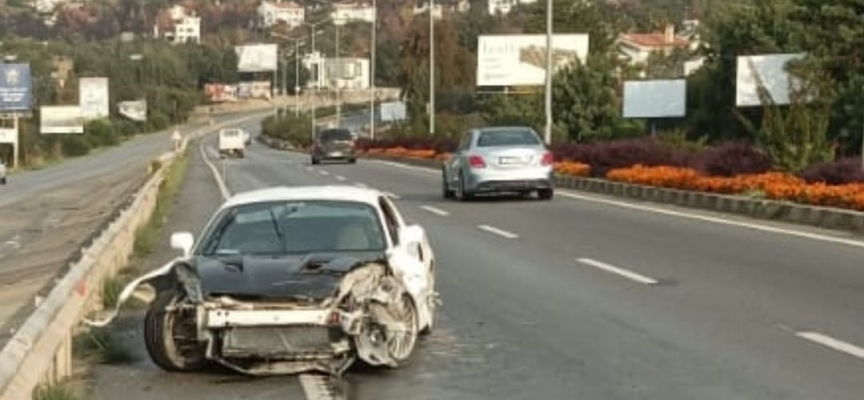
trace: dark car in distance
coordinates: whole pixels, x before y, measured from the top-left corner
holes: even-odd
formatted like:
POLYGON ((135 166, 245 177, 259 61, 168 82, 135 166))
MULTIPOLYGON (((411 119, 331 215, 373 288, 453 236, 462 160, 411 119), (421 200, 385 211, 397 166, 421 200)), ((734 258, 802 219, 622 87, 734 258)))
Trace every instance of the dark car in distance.
POLYGON ((343 128, 330 128, 322 130, 316 137, 311 149, 311 160, 312 164, 318 164, 323 161, 332 160, 343 160, 352 163, 356 163, 355 139, 350 130, 343 128))

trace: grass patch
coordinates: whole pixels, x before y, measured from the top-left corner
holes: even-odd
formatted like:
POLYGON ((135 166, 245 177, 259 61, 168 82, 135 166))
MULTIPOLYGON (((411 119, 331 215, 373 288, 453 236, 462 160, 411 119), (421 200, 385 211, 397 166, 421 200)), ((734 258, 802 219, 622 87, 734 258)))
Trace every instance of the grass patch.
MULTIPOLYGON (((175 159, 175 161, 170 166, 163 181, 160 186, 155 208, 149 222, 137 230, 133 250, 133 257, 140 259, 149 256, 153 251, 161 237, 163 227, 168 214, 170 212, 174 199, 182 184, 188 164, 188 158, 185 151, 175 159)), ((152 167, 161 167, 158 161, 154 161, 152 167)))
POLYGON ((137 360, 131 351, 122 345, 120 341, 110 329, 105 327, 93 328, 78 334, 73 338, 73 352, 75 357, 85 361, 103 364, 116 364, 127 363, 137 360))
POLYGON ((73 386, 67 383, 57 383, 59 384, 41 385, 36 387, 33 393, 32 400, 88 400, 92 398, 81 393, 73 386))

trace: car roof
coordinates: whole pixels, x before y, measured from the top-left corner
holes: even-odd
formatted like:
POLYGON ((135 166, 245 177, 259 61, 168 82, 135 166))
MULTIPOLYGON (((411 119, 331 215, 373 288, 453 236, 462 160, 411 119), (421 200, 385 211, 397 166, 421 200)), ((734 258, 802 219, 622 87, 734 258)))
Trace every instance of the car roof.
POLYGON ((280 186, 254 190, 238 193, 228 199, 221 208, 226 208, 246 204, 276 201, 310 201, 314 200, 333 201, 347 201, 363 203, 377 207, 379 198, 385 194, 377 190, 345 185, 317 185, 315 186, 300 186, 292 187, 280 186))
POLYGON ((510 131, 517 130, 521 130, 534 131, 533 127, 525 126, 517 126, 497 126, 476 128, 475 131, 479 133, 492 133, 510 131))

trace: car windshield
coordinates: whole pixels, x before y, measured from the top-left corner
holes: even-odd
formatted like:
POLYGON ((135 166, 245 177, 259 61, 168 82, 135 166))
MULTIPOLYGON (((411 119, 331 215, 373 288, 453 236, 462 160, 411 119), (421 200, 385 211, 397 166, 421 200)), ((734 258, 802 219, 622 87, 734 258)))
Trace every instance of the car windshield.
POLYGON ((323 141, 348 141, 352 140, 352 136, 350 131, 346 129, 332 129, 323 131, 320 135, 320 139, 323 141))
POLYGON ((234 130, 225 130, 227 131, 222 131, 221 135, 227 137, 231 137, 238 136, 240 133, 240 131, 234 130))
POLYGON ((295 202, 271 202, 241 205, 223 211, 201 241, 202 245, 198 251, 199 255, 212 256, 250 255, 267 256, 293 255, 320 252, 365 251, 383 251, 385 247, 385 237, 375 208, 363 203, 347 201, 299 201, 295 202))
POLYGON ((499 130, 483 132, 479 136, 477 144, 478 147, 512 146, 525 145, 538 145, 541 143, 538 136, 532 130, 522 129, 514 129, 512 130, 499 130))

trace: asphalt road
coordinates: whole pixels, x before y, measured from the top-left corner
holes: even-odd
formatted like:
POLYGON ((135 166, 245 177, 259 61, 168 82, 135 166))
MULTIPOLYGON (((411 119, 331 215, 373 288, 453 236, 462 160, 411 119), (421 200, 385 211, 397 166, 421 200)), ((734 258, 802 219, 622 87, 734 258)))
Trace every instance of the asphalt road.
MULTIPOLYGON (((625 201, 559 190, 554 200, 547 202, 530 199, 486 199, 465 204, 440 198, 440 172, 365 159, 354 165, 309 165, 307 156, 267 149, 256 143, 243 159, 224 162, 229 190, 235 192, 277 185, 342 184, 370 186, 392 193, 405 217, 426 227, 438 258, 438 287, 444 303, 436 331, 423 341, 413 364, 403 370, 387 372, 352 372, 347 377, 354 398, 361 399, 681 399, 860 399, 864 390, 864 333, 859 320, 864 299, 864 243, 840 234, 667 207, 625 201)), ((148 382, 146 398, 167 397, 179 391, 187 398, 272 398, 282 383, 283 399, 299 396, 296 381, 259 380, 219 385, 225 377, 201 375, 187 377, 161 373, 145 360, 134 365, 97 369, 96 389, 99 397, 132 399, 139 380, 148 382)), ((178 207, 171 226, 198 232, 207 214, 220 204, 214 182, 196 152, 178 207)), ((141 354, 140 339, 130 339, 141 354)))

